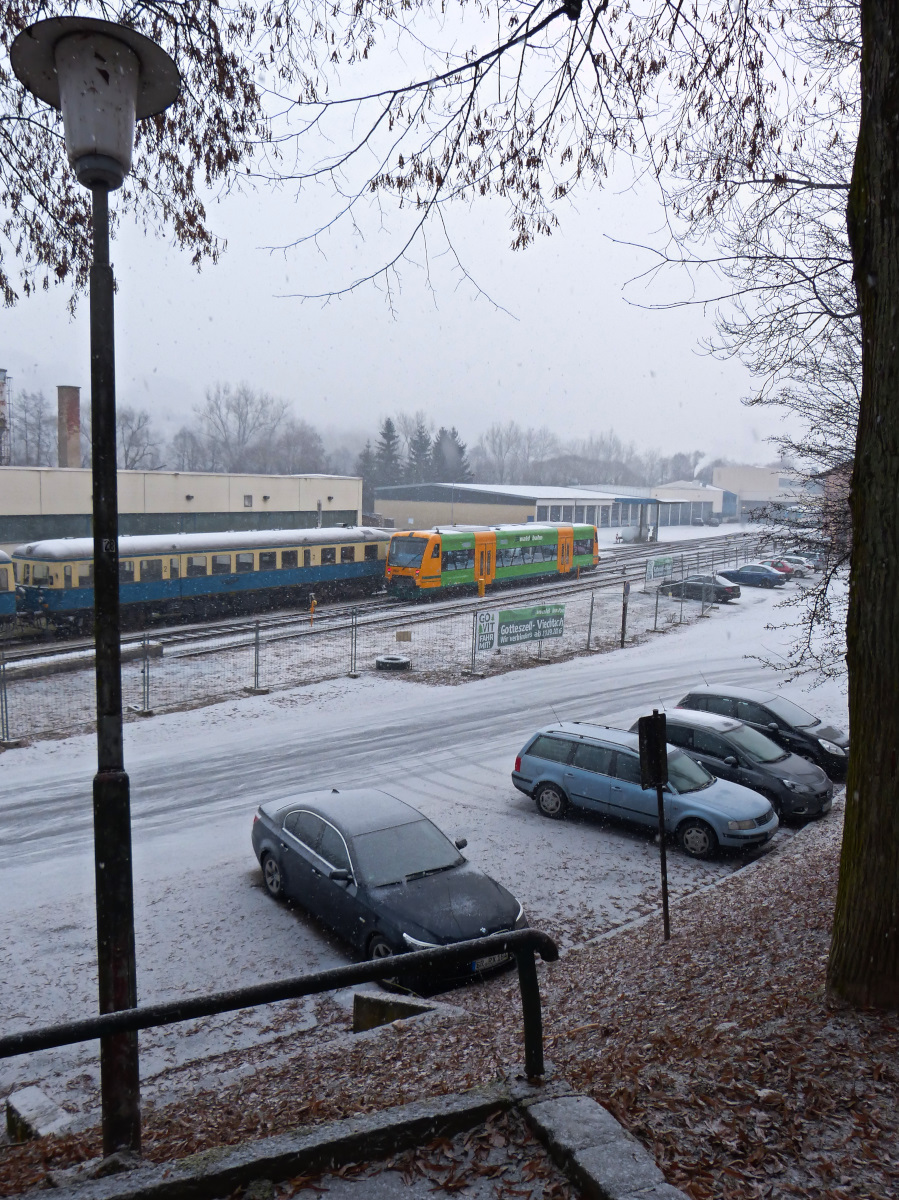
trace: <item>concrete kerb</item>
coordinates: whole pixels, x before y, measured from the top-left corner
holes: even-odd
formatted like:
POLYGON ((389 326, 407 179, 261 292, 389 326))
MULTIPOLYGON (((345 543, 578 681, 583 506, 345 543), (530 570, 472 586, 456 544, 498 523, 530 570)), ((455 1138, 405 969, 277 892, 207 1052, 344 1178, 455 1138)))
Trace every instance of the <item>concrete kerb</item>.
POLYGON ((132 1167, 131 1162, 103 1160, 93 1172, 103 1176, 71 1181, 83 1167, 54 1176, 54 1195, 61 1200, 210 1200, 230 1195, 238 1187, 264 1181, 274 1184, 298 1175, 332 1170, 347 1163, 373 1163, 440 1137, 450 1137, 476 1127, 495 1113, 518 1107, 553 1160, 591 1200, 688 1200, 682 1192, 668 1184, 649 1153, 602 1106, 585 1096, 572 1093, 564 1083, 554 1083, 551 1071, 547 1083, 530 1083, 520 1076, 510 1082, 413 1103, 239 1146, 216 1148, 169 1164, 132 1167))

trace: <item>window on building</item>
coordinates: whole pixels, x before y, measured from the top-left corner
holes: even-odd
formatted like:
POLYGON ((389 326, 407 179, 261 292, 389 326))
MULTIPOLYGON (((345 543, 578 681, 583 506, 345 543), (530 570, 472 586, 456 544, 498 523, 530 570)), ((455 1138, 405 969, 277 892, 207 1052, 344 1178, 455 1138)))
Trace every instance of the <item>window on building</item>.
POLYGON ((207 574, 207 556, 203 555, 196 555, 187 557, 187 567, 186 574, 188 578, 206 576, 207 574))
POLYGON ((253 508, 253 496, 250 494, 244 494, 243 499, 243 504, 245 508, 253 508))
POLYGON ((576 523, 583 523, 585 519, 585 510, 584 506, 578 506, 576 505, 574 509, 574 519, 576 523))
POLYGON ((545 505, 538 505, 536 511, 536 520, 539 522, 544 522, 548 520, 548 507, 545 505))
POLYGON ((296 568, 298 564, 298 550, 283 550, 281 553, 281 569, 285 569, 296 568))
POLYGON ((573 518, 573 506, 567 505, 563 506, 562 515, 562 520, 570 522, 573 518))
POLYGON ((550 521, 561 521, 561 506, 555 505, 550 506, 550 521))
POLYGON ((119 583, 133 583, 135 576, 135 565, 134 560, 120 560, 119 565, 119 583))
POLYGON ((618 527, 621 523, 621 505, 617 503, 613 503, 611 506, 610 517, 610 525, 613 527, 618 527))
POLYGON ((584 519, 586 523, 596 525, 596 505, 590 505, 585 507, 585 514, 584 519))
POLYGON ((212 556, 212 574, 216 575, 228 574, 232 573, 231 554, 216 554, 212 556))
POLYGON ((610 523, 610 505, 599 506, 599 527, 608 527, 610 523))
POLYGON ((321 564, 325 565, 336 564, 336 547, 322 547, 321 554, 321 564))
POLYGON ((158 581, 163 579, 163 565, 161 557, 156 559, 144 560, 140 560, 140 577, 141 581, 158 581))
POLYGON ((376 561, 378 558, 378 546, 375 542, 371 544, 366 544, 364 550, 364 556, 366 561, 376 561))
POLYGON ((276 551, 259 552, 259 571, 275 570, 277 565, 276 551))
POLYGON ((342 563, 355 562, 355 547, 351 545, 345 545, 340 547, 340 560, 342 563))

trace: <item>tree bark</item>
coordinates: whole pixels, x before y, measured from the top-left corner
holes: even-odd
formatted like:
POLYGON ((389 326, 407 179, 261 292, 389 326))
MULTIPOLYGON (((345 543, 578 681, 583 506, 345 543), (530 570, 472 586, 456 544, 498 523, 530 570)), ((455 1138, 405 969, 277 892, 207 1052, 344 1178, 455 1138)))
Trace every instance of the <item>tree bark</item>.
POLYGON ((828 973, 829 991, 857 1005, 899 1008, 899 4, 894 0, 862 0, 861 122, 847 212, 862 330, 862 392, 851 498, 853 542, 847 639, 851 749, 840 876, 828 973))

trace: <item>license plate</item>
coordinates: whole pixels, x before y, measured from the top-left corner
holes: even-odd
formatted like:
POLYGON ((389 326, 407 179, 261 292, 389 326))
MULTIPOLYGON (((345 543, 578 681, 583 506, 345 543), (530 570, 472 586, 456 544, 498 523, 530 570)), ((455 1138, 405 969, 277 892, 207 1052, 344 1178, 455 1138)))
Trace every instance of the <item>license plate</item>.
POLYGON ((477 972, 487 970, 500 965, 508 961, 511 956, 507 953, 502 953, 475 960, 472 964, 472 969, 477 972))

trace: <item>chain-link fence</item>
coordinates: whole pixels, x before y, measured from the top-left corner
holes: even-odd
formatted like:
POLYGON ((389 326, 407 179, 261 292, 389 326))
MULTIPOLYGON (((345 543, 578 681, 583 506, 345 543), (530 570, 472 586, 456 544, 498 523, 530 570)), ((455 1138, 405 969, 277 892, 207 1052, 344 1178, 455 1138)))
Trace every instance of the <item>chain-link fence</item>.
MULTIPOLYGON (((231 698, 381 670, 419 681, 454 682, 610 650, 698 618, 713 608, 711 593, 695 599, 666 593, 642 561, 634 561, 614 583, 586 578, 529 594, 498 591, 481 600, 463 599, 448 605, 345 609, 333 615, 322 609, 313 621, 305 614, 275 624, 252 620, 205 632, 155 638, 152 632, 124 648, 122 670, 123 704, 127 717, 189 708, 231 698), (498 637, 484 650, 478 627, 488 612, 564 606, 561 622, 557 616, 545 626, 547 636, 525 641, 503 645, 498 637)), ((39 658, 0 663, 0 738, 5 741, 90 729, 96 707, 92 652, 68 653, 62 648, 39 658)), ((653 559, 669 581, 697 569, 696 555, 653 559)), ((748 545, 738 556, 729 550, 730 565, 752 552, 748 545)), ((720 549, 707 571, 724 567, 720 549)), ((521 631, 534 614, 520 622, 518 636, 528 636, 521 631)))

